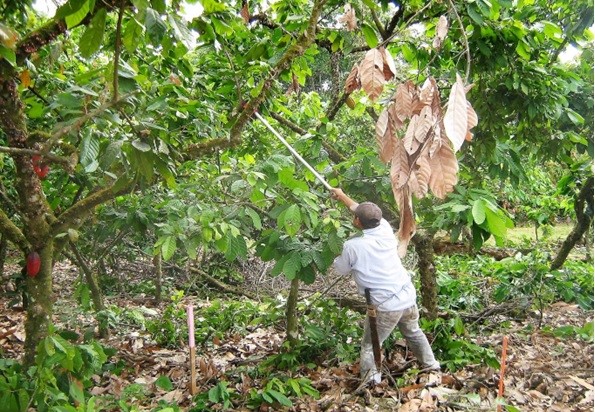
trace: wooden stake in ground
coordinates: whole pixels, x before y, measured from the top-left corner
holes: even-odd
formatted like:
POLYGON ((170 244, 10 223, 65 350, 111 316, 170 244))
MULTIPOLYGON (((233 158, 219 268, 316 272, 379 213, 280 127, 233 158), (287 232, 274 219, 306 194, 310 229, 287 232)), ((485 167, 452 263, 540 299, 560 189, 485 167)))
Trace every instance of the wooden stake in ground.
POLYGON ((188 304, 187 311, 188 331, 189 337, 190 359, 191 378, 190 387, 190 392, 193 396, 197 393, 196 378, 196 364, 195 360, 196 354, 195 344, 194 327, 194 321, 193 306, 188 304))
MULTIPOLYGON (((499 380, 498 398, 502 398, 504 389, 504 378, 505 368, 506 354, 508 342, 508 336, 504 336, 503 339, 502 347, 501 364, 499 380)), ((498 404, 497 408, 497 412, 501 412, 502 408, 502 404, 498 404)))

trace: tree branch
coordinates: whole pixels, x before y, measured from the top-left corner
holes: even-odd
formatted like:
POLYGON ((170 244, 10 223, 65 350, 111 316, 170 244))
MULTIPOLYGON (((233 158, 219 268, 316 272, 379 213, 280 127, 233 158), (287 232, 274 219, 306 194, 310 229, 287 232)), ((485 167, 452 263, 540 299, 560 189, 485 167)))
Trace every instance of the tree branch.
MULTIPOLYGON (((16 50, 17 64, 21 64, 32 54, 38 51, 45 46, 53 42, 58 37, 67 31, 65 19, 53 19, 45 25, 38 29, 30 33, 17 44, 16 50)), ((93 16, 102 9, 112 10, 117 7, 119 0, 102 0, 96 4, 95 10, 87 15, 78 25, 84 25, 90 21, 93 16)), ((127 5, 131 4, 128 0, 127 5)))
POLYGON ((120 0, 120 6, 117 23, 116 30, 114 63, 113 78, 113 101, 118 101, 118 75, 121 46, 122 41, 121 38, 122 20, 124 12, 125 0, 120 0))
POLYGON ((57 217, 57 220, 51 224, 50 235, 52 237, 64 232, 69 228, 75 228, 81 225, 96 206, 105 203, 109 200, 126 193, 134 186, 132 182, 116 190, 114 185, 101 189, 80 200, 57 217))
POLYGON ((72 169, 70 159, 50 153, 44 153, 39 150, 20 148, 0 146, 0 152, 18 155, 41 155, 46 158, 53 162, 63 164, 68 167, 69 170, 72 169))
POLYGON ((237 144, 241 141, 241 133, 253 114, 264 100, 275 79, 280 75, 282 71, 288 67, 292 60, 304 53, 304 52, 315 39, 317 23, 326 0, 317 0, 314 4, 307 28, 300 36, 297 40, 283 55, 264 81, 260 92, 247 103, 238 117, 230 132, 230 140, 233 146, 237 144))
POLYGON ((469 46, 466 34, 465 28, 461 19, 452 0, 448 0, 452 10, 456 17, 458 23, 460 27, 461 35, 465 49, 465 53, 467 58, 466 72, 465 77, 465 83, 468 83, 469 75, 470 77, 471 58, 469 46))
POLYGON ((2 209, 0 209, 0 232, 11 242, 18 246, 21 251, 27 253, 30 247, 30 245, 23 233, 10 219, 2 209))

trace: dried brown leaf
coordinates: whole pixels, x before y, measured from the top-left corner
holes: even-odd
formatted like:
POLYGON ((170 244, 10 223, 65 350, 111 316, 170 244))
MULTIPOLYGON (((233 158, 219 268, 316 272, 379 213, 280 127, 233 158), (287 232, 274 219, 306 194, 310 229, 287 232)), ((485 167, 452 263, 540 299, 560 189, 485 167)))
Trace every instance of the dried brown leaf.
POLYGON ((400 216, 400 220, 399 229, 397 234, 398 240, 398 253, 401 258, 405 256, 409 242, 415 233, 416 229, 415 216, 414 218, 411 195, 407 185, 400 189, 396 189, 393 185, 393 194, 399 208, 400 216))
POLYGON ((446 135, 453 145, 455 152, 459 150, 465 139, 468 130, 467 111, 467 101, 465 95, 464 86, 462 80, 457 73, 457 81, 452 85, 446 112, 444 116, 443 122, 446 135))
POLYGON ((415 97, 415 87, 411 81, 407 81, 406 83, 399 84, 397 87, 394 98, 395 106, 396 113, 400 120, 403 121, 409 118, 413 115, 413 109, 415 97))
POLYGON ((379 97, 383 90, 385 82, 383 71, 384 62, 383 55, 379 50, 375 48, 368 51, 360 65, 359 69, 361 86, 372 101, 376 100, 379 97))
POLYGON ((428 133, 433 126, 436 121, 433 115, 431 106, 426 105, 421 111, 418 117, 417 123, 415 131, 415 138, 418 142, 422 143, 428 138, 428 133))
POLYGON ((382 51, 383 61, 383 72, 385 80, 388 81, 392 79, 396 76, 396 67, 393 58, 388 50, 382 47, 378 48, 382 51))
POLYGON ((397 113, 396 104, 392 101, 390 105, 389 103, 388 111, 389 119, 392 123, 395 130, 396 131, 402 128, 404 124, 404 123, 399 117, 397 113))
POLYGON ((436 49, 440 49, 446 36, 448 31, 448 21, 446 16, 442 15, 439 19, 436 28, 436 33, 433 42, 433 47, 436 49))
POLYGON ((353 67, 351 71, 346 80, 345 84, 344 89, 346 93, 351 93, 356 90, 358 90, 361 86, 360 80, 359 77, 359 66, 356 62, 353 67))
POLYGON ((406 133, 403 139, 403 144, 407 153, 411 155, 417 151, 420 145, 419 141, 415 139, 416 130, 418 126, 419 116, 415 114, 411 119, 407 128, 406 133))
POLYGON ((393 155, 395 136, 394 128, 390 119, 388 109, 385 109, 379 116, 376 125, 376 139, 378 146, 380 159, 387 164, 391 159, 393 155))
POLYGON ((353 8, 350 4, 345 4, 344 9, 345 13, 341 16, 340 16, 338 20, 340 23, 344 23, 346 28, 348 31, 352 31, 356 29, 357 27, 357 20, 354 9, 353 8))
POLYGON ((429 161, 429 149, 427 148, 423 150, 413 166, 410 174, 409 185, 411 192, 416 198, 421 199, 426 196, 428 190, 428 186, 431 174, 431 169, 429 161))
POLYGON ((407 184, 409 173, 409 162, 406 150, 401 140, 397 140, 394 149, 393 156, 391 160, 391 168, 390 172, 391 180, 393 191, 399 190, 407 184))
POLYGON ((421 88, 419 92, 419 100, 423 105, 427 105, 432 106, 434 98, 434 94, 438 92, 435 81, 432 77, 428 77, 425 81, 421 88))
POLYGON ((443 143, 433 157, 429 157, 429 162, 431 169, 431 174, 429 182, 430 189, 435 196, 442 199, 453 190, 458 180, 457 174, 458 170, 458 163, 455 154, 448 144, 443 143))
POLYGON ((472 129, 473 127, 477 126, 478 122, 478 117, 470 102, 468 100, 467 102, 467 119, 468 125, 467 123, 468 130, 472 129))
POLYGON ((434 157, 435 153, 438 151, 445 140, 441 137, 442 133, 442 130, 439 122, 436 122, 433 127, 433 130, 431 136, 432 141, 431 142, 429 150, 429 158, 434 157))
POLYGON ((241 9, 240 14, 245 24, 249 23, 250 19, 250 13, 247 0, 246 2, 245 0, 241 9))

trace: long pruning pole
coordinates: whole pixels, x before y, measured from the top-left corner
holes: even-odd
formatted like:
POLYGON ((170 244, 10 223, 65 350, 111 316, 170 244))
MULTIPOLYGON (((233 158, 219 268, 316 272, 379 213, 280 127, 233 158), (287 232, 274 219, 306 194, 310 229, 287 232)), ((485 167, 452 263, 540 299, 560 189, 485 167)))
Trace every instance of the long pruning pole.
POLYGON ((332 190, 333 188, 306 160, 301 157, 298 152, 271 126, 258 112, 255 112, 254 115, 275 135, 287 148, 307 169, 329 190, 332 190))

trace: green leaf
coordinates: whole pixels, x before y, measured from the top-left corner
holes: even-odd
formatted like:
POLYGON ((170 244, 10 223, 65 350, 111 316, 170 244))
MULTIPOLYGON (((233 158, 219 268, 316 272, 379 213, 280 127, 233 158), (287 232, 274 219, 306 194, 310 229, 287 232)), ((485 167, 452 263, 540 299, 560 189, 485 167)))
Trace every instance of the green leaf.
POLYGON ((169 377, 164 375, 162 375, 155 381, 155 385, 159 388, 166 391, 170 391, 173 390, 173 385, 169 377))
POLYGON ((164 240, 161 246, 162 256, 164 260, 164 261, 168 261, 174 254, 177 248, 176 238, 172 236, 167 236, 164 240))
POLYGON ((116 141, 110 143, 107 147, 99 160, 99 166, 103 169, 107 169, 118 159, 121 154, 122 141, 116 141))
POLYGON ((79 45, 79 49, 83 57, 88 58, 96 52, 98 51, 103 41, 107 13, 106 9, 100 9, 90 22, 81 38, 79 45))
POLYGON ((13 67, 16 66, 16 55, 14 51, 0 44, 0 56, 7 60, 13 67))
POLYGON ((223 12, 227 10, 227 7, 222 3, 218 2, 214 0, 202 0, 201 3, 203 5, 204 9, 204 13, 205 15, 213 13, 223 12))
POLYGON ((336 232, 330 232, 327 239, 328 245, 333 254, 338 254, 342 252, 342 241, 339 237, 336 232))
POLYGON ((519 41, 517 44, 516 51, 519 56, 526 60, 530 60, 531 58, 530 51, 529 53, 528 47, 523 41, 519 41))
POLYGON ((254 226, 257 230, 261 230, 262 228, 262 222, 260 217, 256 211, 249 207, 247 207, 243 210, 245 210, 245 214, 249 216, 252 220, 254 226))
POLYGON ((480 225, 484 222, 486 217, 485 214, 485 204, 483 199, 476 199, 473 204, 472 213, 474 220, 476 224, 480 225))
POLYGON ((142 37, 144 30, 144 28, 134 17, 127 22, 122 38, 122 42, 124 46, 129 53, 134 53, 142 37))
POLYGON ((85 0, 76 11, 74 11, 66 16, 65 15, 65 20, 67 28, 70 29, 73 27, 78 25, 87 15, 90 11, 89 6, 89 1, 85 0))
POLYGON ((227 250, 225 254, 226 258, 230 261, 237 258, 245 259, 247 256, 247 246, 244 238, 240 235, 241 236, 228 236, 229 242, 227 250))
POLYGON ((283 265, 283 272, 288 280, 293 280, 298 272, 301 268, 301 260, 300 256, 298 252, 291 252, 288 258, 283 265))
POLYGON ((84 6, 88 6, 88 0, 71 0, 66 3, 58 8, 55 15, 55 19, 62 19, 77 12, 79 10, 84 6))
POLYGON ((468 14, 469 16, 476 24, 480 26, 484 26, 484 20, 480 13, 477 12, 476 7, 474 4, 468 4, 467 9, 468 14))
POLYGON ((174 31, 174 34, 178 41, 182 42, 187 49, 191 49, 193 44, 193 36, 191 32, 188 28, 187 25, 176 16, 172 14, 168 14, 168 20, 174 31))
POLYGON ((132 146, 142 152, 147 152, 151 150, 151 146, 147 143, 138 139, 136 139, 132 141, 132 146))
POLYGON ((79 404, 83 404, 85 403, 85 399, 83 389, 83 385, 80 381, 73 379, 70 383, 69 390, 69 394, 74 401, 79 404))
POLYGON ((293 204, 283 212, 284 217, 283 220, 283 225, 287 234, 293 236, 298 232, 302 222, 301 213, 299 208, 297 205, 293 204))
POLYGON ((292 402, 283 394, 275 390, 271 389, 265 391, 269 394, 282 405, 285 406, 290 407, 292 406, 292 402))
POLYGON ((456 316, 454 320, 454 324, 453 327, 456 334, 460 336, 464 334, 465 332, 465 328, 463 323, 460 317, 456 316))
POLYGON ((584 124, 585 120, 580 114, 569 108, 565 110, 565 112, 568 117, 573 124, 578 126, 584 124))
POLYGON ((215 30, 216 33, 222 35, 228 35, 233 33, 233 28, 224 22, 218 19, 213 16, 211 16, 211 21, 215 30))
POLYGON ((490 231, 494 236, 504 238, 506 235, 507 230, 506 223, 504 216, 500 213, 494 212, 488 208, 484 208, 488 227, 490 231))
POLYGON ((132 0, 133 5, 135 6, 137 10, 141 12, 147 9, 150 5, 149 0, 132 0))
POLYGON ((151 0, 151 5, 153 9, 162 14, 164 14, 166 11, 166 1, 164 0, 151 0))
POLYGON ((367 24, 363 23, 361 27, 366 42, 370 48, 375 48, 378 44, 378 40, 377 35, 375 31, 372 27, 367 24))
POLYGON ((166 26, 161 17, 154 9, 148 8, 146 12, 145 24, 148 36, 153 45, 160 45, 161 42, 166 31, 166 26))

